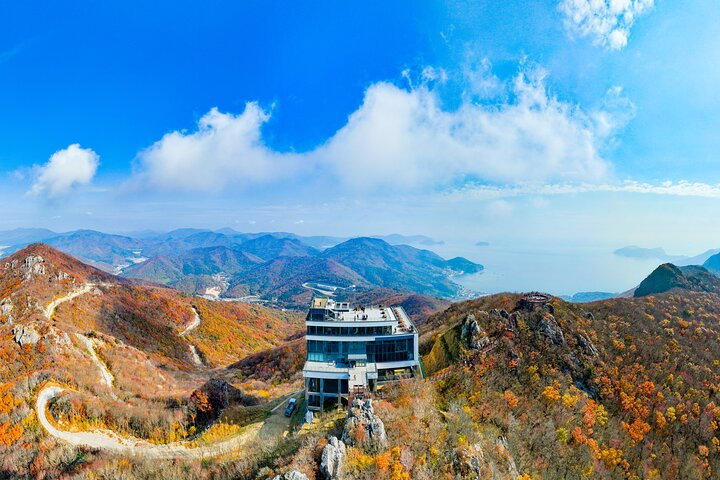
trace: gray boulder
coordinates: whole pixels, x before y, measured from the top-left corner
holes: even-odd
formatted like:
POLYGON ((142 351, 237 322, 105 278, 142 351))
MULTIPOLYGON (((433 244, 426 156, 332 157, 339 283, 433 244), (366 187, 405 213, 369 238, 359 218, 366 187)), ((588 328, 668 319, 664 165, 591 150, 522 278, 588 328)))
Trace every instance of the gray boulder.
POLYGON ((453 466, 456 473, 455 478, 470 479, 478 480, 482 478, 487 478, 487 465, 485 461, 483 451, 479 445, 464 447, 457 447, 452 453, 453 466))
POLYGON ((321 459, 320 470, 326 480, 337 480, 342 478, 342 474, 343 462, 346 451, 346 447, 343 441, 338 440, 335 436, 332 436, 323 450, 321 459))
POLYGON ((296 470, 293 470, 276 476, 271 480, 308 480, 308 477, 302 473, 296 470))
POLYGON ((589 356, 595 357, 599 357, 599 352, 587 335, 583 333, 577 333, 576 337, 578 344, 584 353, 589 356))
POLYGON ((356 399, 354 400, 343 429, 342 440, 346 445, 357 446, 369 452, 378 452, 384 450, 387 445, 387 437, 383 421, 374 413, 371 401, 362 402, 356 399))
POLYGON ((29 255, 24 261, 24 267, 26 280, 36 275, 44 275, 45 271, 44 258, 41 256, 29 255))
POLYGON ((550 314, 546 314, 537 324, 538 334, 547 338, 556 346, 565 345, 565 340, 564 335, 557 322, 554 316, 550 314))
POLYGON ((9 299, 5 299, 0 302, 0 314, 7 316, 11 313, 13 309, 13 305, 11 301, 9 299))
POLYGON ((26 326, 18 325, 13 328, 13 333, 15 342, 22 346, 29 344, 35 344, 40 340, 40 336, 36 330, 31 326, 26 326))
POLYGON ((10 299, 5 299, 0 302, 0 315, 6 318, 6 323, 12 324, 14 320, 12 315, 13 305, 10 299))
POLYGON ((461 329, 461 340, 464 346, 471 349, 480 349, 490 343, 490 341, 486 333, 480 329, 475 316, 473 314, 469 314, 463 322, 461 329))

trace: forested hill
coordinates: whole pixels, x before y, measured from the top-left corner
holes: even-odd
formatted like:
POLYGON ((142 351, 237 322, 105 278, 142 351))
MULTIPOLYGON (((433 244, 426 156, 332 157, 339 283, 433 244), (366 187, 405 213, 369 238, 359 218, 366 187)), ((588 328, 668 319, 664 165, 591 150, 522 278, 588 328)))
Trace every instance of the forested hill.
POLYGON ((488 425, 499 428, 506 435, 519 470, 538 478, 707 478, 720 474, 720 449, 718 393, 720 380, 720 297, 717 292, 677 289, 664 294, 572 305, 552 296, 544 302, 528 303, 519 295, 497 295, 455 304, 428 320, 422 346, 426 371, 436 377, 442 403, 458 403, 466 409, 479 432, 488 425))

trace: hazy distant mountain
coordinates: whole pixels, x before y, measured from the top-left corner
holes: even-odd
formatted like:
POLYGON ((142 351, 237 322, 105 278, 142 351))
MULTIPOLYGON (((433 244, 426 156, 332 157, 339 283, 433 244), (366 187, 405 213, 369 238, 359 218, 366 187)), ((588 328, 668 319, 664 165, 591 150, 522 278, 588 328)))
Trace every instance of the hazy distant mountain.
POLYGON ((560 298, 573 303, 583 303, 590 302, 612 298, 616 297, 619 293, 601 292, 578 292, 572 295, 562 295, 560 298))
POLYGON ((392 245, 403 245, 401 244, 413 245, 432 246, 445 244, 443 241, 437 241, 427 236, 421 235, 416 235, 408 236, 397 234, 389 234, 391 235, 377 236, 372 236, 372 238, 377 238, 383 240, 392 245))
MULTIPOLYGON (((193 276, 209 276, 223 272, 229 276, 246 270, 262 262, 262 259, 250 253, 222 246, 215 246, 192 249, 172 256, 160 255, 126 268, 123 272, 123 276, 130 278, 136 278, 174 286, 186 277, 193 276)), ((195 290, 191 290, 187 293, 195 293, 195 290)))
POLYGON ((475 243, 475 246, 481 247, 485 247, 490 245, 490 243, 486 241, 479 241, 475 243))
POLYGON ((689 265, 703 265, 712 257, 720 253, 720 249, 710 249, 697 256, 687 258, 677 263, 677 264, 682 266, 689 265))
POLYGON ((628 258, 643 259, 657 259, 663 261, 678 261, 686 258, 685 256, 679 255, 671 255, 666 253, 664 249, 659 247, 653 248, 646 248, 635 246, 628 246, 617 249, 613 252, 615 255, 628 258))
POLYGON ((242 251, 250 253, 267 261, 281 256, 290 257, 295 257, 314 256, 319 254, 320 252, 296 239, 290 238, 277 238, 271 235, 265 235, 254 239, 243 242, 239 247, 242 251))
POLYGON ((323 250, 347 240, 348 238, 344 237, 322 236, 302 236, 288 232, 267 232, 245 233, 239 232, 231 228, 223 228, 215 232, 238 238, 242 238, 246 240, 256 239, 265 236, 271 236, 280 239, 293 239, 301 242, 308 246, 321 250, 323 250))
POLYGON ((710 256, 702 265, 711 272, 715 274, 720 274, 720 253, 710 256))
POLYGON ((114 266, 125 263, 131 263, 128 258, 135 256, 133 252, 142 248, 142 242, 130 237, 110 234, 89 230, 80 230, 51 237, 43 242, 63 252, 85 261, 89 261, 95 266, 111 272, 114 266))
POLYGON ((18 228, 12 230, 0 232, 0 246, 4 246, 8 247, 23 244, 28 244, 52 237, 58 234, 48 229, 38 228, 18 228))
POLYGON ((405 236, 398 234, 385 235, 384 239, 367 237, 351 239, 327 236, 299 236, 288 232, 244 233, 228 228, 216 231, 188 228, 162 233, 138 232, 132 236, 111 234, 89 230, 81 230, 59 234, 45 229, 21 229, 0 233, 6 255, 25 247, 27 241, 35 241, 40 237, 45 242, 98 268, 132 278, 142 279, 175 287, 187 293, 206 293, 210 288, 215 296, 229 289, 228 296, 251 292, 278 297, 303 299, 311 290, 301 287, 304 282, 324 282, 342 287, 354 284, 362 288, 381 287, 403 292, 411 292, 449 298, 456 296, 464 290, 451 280, 452 276, 481 271, 483 267, 462 257, 446 260, 431 251, 416 248, 408 244, 441 244, 424 235, 405 236), (293 258, 306 258, 306 260, 287 260, 293 258))

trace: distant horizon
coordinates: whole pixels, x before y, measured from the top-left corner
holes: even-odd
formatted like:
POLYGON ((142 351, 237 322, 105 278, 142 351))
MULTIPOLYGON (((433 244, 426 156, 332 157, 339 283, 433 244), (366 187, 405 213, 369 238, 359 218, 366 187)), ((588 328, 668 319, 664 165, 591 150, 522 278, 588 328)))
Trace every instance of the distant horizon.
MULTIPOLYGON (((486 268, 483 272, 454 278, 456 282, 480 294, 488 294, 504 292, 543 291, 558 296, 589 292, 621 293, 635 287, 658 266, 672 261, 654 257, 636 258, 617 255, 616 249, 599 246, 569 249, 566 253, 562 248, 546 246, 531 246, 509 247, 501 244, 479 245, 474 242, 459 244, 417 233, 410 235, 396 233, 341 236, 320 234, 300 234, 289 231, 242 231, 228 227, 215 228, 181 227, 168 230, 156 231, 152 234, 161 235, 174 231, 191 230, 214 232, 230 229, 240 234, 288 234, 300 237, 330 237, 342 241, 357 238, 379 238, 397 236, 405 238, 420 237, 432 240, 434 244, 424 244, 420 242, 404 242, 416 248, 432 251, 446 258, 460 256, 481 264, 486 268)), ((107 234, 133 237, 133 232, 114 232, 91 229, 79 229, 65 232, 52 232, 59 235, 71 234, 78 231, 91 231, 107 234)), ((700 252, 678 255, 682 259, 689 259, 715 249, 711 247, 700 252)), ((18 227, 29 230, 44 229, 43 227, 18 227)), ((658 247, 647 247, 646 251, 658 247)), ((0 239, 5 231, 0 231, 0 239)), ((135 232, 145 234, 150 232, 135 232)))

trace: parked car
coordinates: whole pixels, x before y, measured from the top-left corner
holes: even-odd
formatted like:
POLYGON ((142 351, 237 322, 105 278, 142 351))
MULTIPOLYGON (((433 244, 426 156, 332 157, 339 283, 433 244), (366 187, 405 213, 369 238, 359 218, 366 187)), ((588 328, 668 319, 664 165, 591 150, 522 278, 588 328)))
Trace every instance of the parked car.
POLYGON ((293 412, 297 402, 297 398, 291 398, 289 401, 284 413, 286 417, 290 417, 291 416, 293 412))

